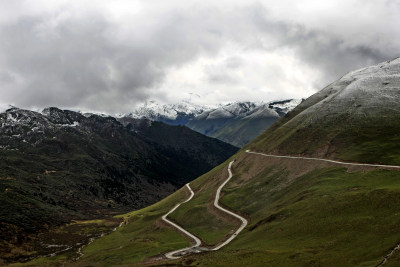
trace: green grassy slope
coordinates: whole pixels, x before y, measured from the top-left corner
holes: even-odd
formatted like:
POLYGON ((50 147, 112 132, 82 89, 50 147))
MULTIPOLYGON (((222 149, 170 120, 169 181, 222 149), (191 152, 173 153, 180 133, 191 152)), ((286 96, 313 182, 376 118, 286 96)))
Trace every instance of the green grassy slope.
MULTIPOLYGON (((153 258, 160 253, 187 246, 189 241, 174 230, 160 223, 161 216, 183 199, 182 190, 164 201, 145 209, 130 214, 130 223, 111 235, 100 239, 84 249, 85 255, 82 260, 71 265, 76 266, 84 266, 89 263, 94 266, 121 265, 131 263, 154 265, 175 264, 185 266, 369 266, 376 266, 383 258, 400 240, 400 215, 396 203, 400 203, 400 175, 399 171, 370 168, 357 168, 347 169, 337 165, 326 163, 311 163, 303 160, 275 159, 242 153, 233 166, 233 178, 224 190, 224 195, 221 200, 223 205, 239 212, 249 218, 249 225, 231 244, 216 252, 208 252, 183 258, 176 261, 169 261, 153 258)), ((210 204, 213 198, 211 192, 216 189, 226 171, 228 165, 224 164, 193 182, 192 186, 198 198, 183 205, 170 217, 210 244, 217 243, 217 239, 223 237, 227 230, 237 228, 237 224, 222 217, 214 218, 215 214, 207 207, 206 198, 210 204)), ((393 264, 394 257, 389 260, 393 264)))
POLYGON ((377 170, 360 170, 349 173, 345 168, 330 166, 314 166, 312 170, 300 169, 290 165, 296 164, 300 166, 302 162, 288 162, 272 160, 267 158, 257 159, 253 155, 235 165, 233 180, 226 189, 226 194, 221 201, 224 205, 250 216, 250 224, 232 243, 220 251, 189 258, 202 266, 375 266, 400 240, 400 215, 396 203, 400 203, 400 175, 399 171, 377 170), (250 179, 243 178, 247 173, 252 173, 250 179), (265 165, 260 169, 260 160, 265 165), (302 174, 296 175, 300 170, 302 174))
MULTIPOLYGON (((186 237, 175 230, 161 220, 161 217, 177 204, 187 198, 188 193, 185 187, 167 198, 147 208, 119 216, 127 220, 128 224, 123 226, 115 232, 103 238, 97 240, 87 247, 83 249, 84 255, 81 260, 71 264, 71 266, 104 266, 130 264, 156 264, 164 261, 162 258, 163 253, 188 246, 190 243, 186 237)), ((228 221, 221 219, 215 219, 213 215, 208 213, 205 206, 209 200, 203 200, 204 197, 208 198, 212 189, 205 191, 200 198, 193 198, 195 206, 182 204, 177 214, 170 217, 179 223, 184 220, 180 215, 187 216, 188 221, 193 223, 188 230, 196 234, 206 241, 211 244, 216 242, 235 226, 228 221), (214 225, 212 232, 208 227, 210 223, 214 225)), ((217 167, 208 174, 201 177, 194 182, 192 186, 194 191, 201 190, 201 185, 213 178, 222 179, 223 167, 217 167)))
POLYGON ((188 239, 181 234, 171 229, 168 225, 161 221, 161 216, 168 212, 177 202, 180 202, 187 198, 188 194, 184 187, 167 198, 155 204, 144 209, 120 216, 129 222, 115 232, 103 238, 97 240, 83 250, 84 255, 81 260, 71 266, 104 266, 128 264, 133 264, 161 254, 166 251, 178 249, 190 245, 188 239))
MULTIPOLYGON (((396 203, 400 203, 400 171, 368 169, 347 169, 326 163, 311 163, 302 160, 276 159, 242 153, 233 166, 234 177, 224 190, 225 194, 221 200, 223 205, 240 212, 250 218, 249 226, 229 245, 219 251, 190 256, 171 263, 185 265, 190 263, 194 266, 353 266, 375 266, 400 240, 400 214, 396 203)), ((71 266, 119 266, 125 264, 140 264, 161 265, 172 262, 153 258, 163 252, 187 246, 189 243, 187 239, 160 221, 161 216, 188 195, 182 189, 163 201, 145 209, 125 215, 130 221, 128 225, 109 235, 96 241, 84 249, 85 256, 71 266)), ((222 218, 218 219, 210 219, 215 215, 206 208, 206 200, 212 202, 211 192, 216 189, 227 167, 226 163, 191 184, 198 196, 191 202, 184 204, 171 217, 210 244, 223 236, 225 231, 234 226, 222 218)), ((388 261, 393 263, 394 258, 388 261)))
POLYGON ((279 153, 283 155, 308 155, 321 157, 334 158, 351 161, 372 163, 395 164, 400 164, 400 122, 400 113, 396 113, 386 118, 378 118, 365 121, 354 121, 350 118, 339 118, 336 120, 327 120, 317 124, 311 124, 313 118, 311 116, 303 118, 300 123, 292 114, 283 120, 278 122, 269 129, 259 136, 244 148, 271 153, 279 153), (337 120, 342 120, 339 124, 337 120))
POLYGON ((214 169, 205 175, 200 177, 191 183, 192 190, 194 191, 195 195, 191 201, 183 204, 173 213, 170 216, 173 220, 186 229, 199 237, 204 241, 203 246, 211 246, 215 245, 225 238, 225 236, 229 234, 231 230, 240 225, 238 221, 234 220, 230 216, 226 216, 215 208, 212 204, 214 200, 217 188, 227 177, 226 165, 224 164, 214 169))

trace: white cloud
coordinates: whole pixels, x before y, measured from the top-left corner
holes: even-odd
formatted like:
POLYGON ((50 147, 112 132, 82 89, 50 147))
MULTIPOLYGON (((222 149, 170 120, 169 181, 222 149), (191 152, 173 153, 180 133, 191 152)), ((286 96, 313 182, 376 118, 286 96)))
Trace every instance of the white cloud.
POLYGON ((224 102, 245 100, 254 101, 264 101, 281 99, 306 97, 312 94, 316 90, 312 86, 315 77, 321 77, 321 73, 304 65, 293 57, 290 52, 283 49, 280 53, 268 53, 261 51, 247 51, 239 50, 222 53, 217 57, 202 58, 181 67, 172 69, 167 72, 166 78, 159 90, 169 92, 167 102, 173 102, 177 99, 187 97, 189 92, 200 92, 202 96, 197 102, 203 104, 211 104, 217 102, 224 102), (232 68, 232 61, 235 62, 232 68))
POLYGON ((0 2, 0 103, 8 103, 23 107, 41 107, 53 105, 65 108, 89 109, 114 113, 129 112, 136 105, 150 98, 166 102, 175 102, 194 93, 202 96, 198 101, 205 103, 225 102, 239 100, 267 101, 277 99, 306 97, 350 70, 398 56, 400 48, 400 19, 398 15, 400 8, 398 1, 345 0, 265 1, 230 1, 126 0, 106 1, 74 0, 70 1, 42 0, 32 1, 14 0, 0 2))

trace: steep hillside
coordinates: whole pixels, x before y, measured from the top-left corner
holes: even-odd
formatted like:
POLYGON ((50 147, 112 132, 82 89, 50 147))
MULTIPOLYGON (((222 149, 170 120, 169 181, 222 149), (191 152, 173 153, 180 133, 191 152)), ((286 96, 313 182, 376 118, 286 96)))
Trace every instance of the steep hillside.
POLYGON ((55 108, 48 108, 41 113, 15 108, 11 108, 0 114, 0 226, 1 233, 0 246, 1 257, 17 258, 23 254, 36 254, 32 251, 21 251, 10 252, 12 248, 21 246, 26 240, 27 234, 34 234, 41 230, 68 222, 72 219, 86 219, 104 217, 105 215, 144 207, 157 201, 171 193, 184 184, 217 165, 235 152, 236 148, 221 141, 204 136, 185 127, 176 127, 144 120, 119 119, 94 115, 86 117, 79 113, 55 108))
POLYGON ((284 118, 274 125, 250 144, 247 148, 261 151, 297 155, 311 155, 363 162, 395 164, 400 164, 400 90, 400 59, 396 59, 349 73, 337 81, 328 86, 302 103, 284 118))
MULTIPOLYGON (((99 238, 82 250, 84 254, 78 261, 72 262, 65 258, 53 257, 51 264, 74 266, 239 266, 379 266, 400 266, 400 217, 397 209, 400 204, 400 173, 398 132, 394 132, 399 126, 400 104, 398 100, 400 79, 399 59, 351 73, 310 98, 224 163, 189 183, 195 195, 189 199, 189 193, 187 185, 163 200, 147 208, 122 215, 126 222, 119 230, 103 238, 99 238), (188 235, 162 220, 162 216, 171 211, 167 218, 201 240, 200 246, 194 246, 188 235), (241 233, 234 234, 242 223, 237 218, 216 208, 215 202, 249 222, 241 233), (167 253, 190 246, 189 250, 175 255, 176 259, 166 258, 167 253), (229 180, 228 165, 231 161, 233 177, 229 180), (220 249, 213 250, 230 238, 232 241, 220 249), (217 199, 217 189, 222 186, 222 197, 217 199), (361 162, 379 162, 380 164, 370 164, 361 162)), ((33 266, 39 262, 34 261, 25 265, 33 266)))

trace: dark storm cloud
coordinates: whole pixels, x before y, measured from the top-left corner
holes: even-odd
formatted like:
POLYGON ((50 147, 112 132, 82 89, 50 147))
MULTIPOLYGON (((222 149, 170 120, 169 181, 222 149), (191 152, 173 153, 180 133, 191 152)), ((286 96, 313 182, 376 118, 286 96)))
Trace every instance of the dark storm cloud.
POLYGON ((260 48, 269 51, 279 51, 286 47, 295 51, 297 57, 307 64, 322 71, 323 75, 320 80, 316 81, 318 89, 325 85, 328 82, 332 82, 349 71, 362 67, 378 63, 395 57, 400 51, 389 51, 386 47, 382 47, 379 50, 373 47, 373 40, 369 43, 365 43, 362 45, 353 45, 345 40, 328 32, 317 30, 308 29, 304 26, 298 24, 280 21, 271 20, 268 15, 268 11, 260 7, 255 9, 253 14, 254 24, 257 25, 259 31, 271 37, 272 42, 269 44, 262 44, 260 48))
POLYGON ((7 92, 11 99, 18 99, 18 104, 24 106, 36 105, 41 106, 51 105, 66 106, 78 106, 88 101, 96 95, 95 100, 107 101, 107 97, 113 97, 114 88, 119 88, 121 94, 127 94, 140 100, 146 99, 146 94, 143 88, 152 85, 158 73, 147 70, 152 67, 143 63, 142 54, 134 58, 133 51, 126 51, 121 47, 110 42, 107 37, 107 32, 112 31, 112 27, 99 17, 93 16, 91 18, 68 20, 51 29, 46 28, 46 22, 39 18, 24 18, 11 25, 2 28, 0 35, 7 41, 0 44, 3 55, 3 63, 9 71, 18 74, 23 80, 14 92, 7 92), (120 73, 116 74, 124 79, 112 78, 112 69, 118 66, 120 73), (129 82, 135 90, 133 96, 125 87, 129 82), (135 73, 131 77, 125 72, 129 66, 129 73, 135 73), (137 62, 141 67, 134 64, 129 60, 137 62), (155 77, 147 77, 151 74, 155 77))
MULTIPOLYGON (((314 81, 313 86, 319 89, 350 71, 391 59, 400 55, 400 49, 393 49, 387 46, 383 46, 377 47, 376 39, 370 39, 365 41, 361 44, 354 44, 353 40, 347 40, 343 36, 339 36, 328 31, 310 29, 303 25, 287 21, 278 20, 271 17, 266 7, 260 4, 255 4, 241 10, 240 16, 236 15, 231 18, 233 27, 230 37, 241 43, 249 49, 257 49, 272 53, 284 53, 286 48, 295 53, 296 58, 302 61, 306 65, 319 70, 323 75, 314 81), (233 21, 240 21, 240 26, 233 23, 233 21)), ((206 68, 206 73, 210 82, 222 84, 232 84, 236 81, 232 76, 226 73, 222 74, 212 69, 206 68)), ((344 31, 346 31, 346 24, 353 21, 342 21, 344 31)), ((361 32, 368 32, 369 29, 361 27, 357 30, 361 32)), ((390 36, 386 36, 386 41, 390 42, 390 36)), ((397 42, 398 38, 392 37, 397 42)), ((371 18, 371 20, 376 20, 376 18, 371 18)))
POLYGON ((167 21, 153 32, 146 32, 145 28, 133 27, 121 37, 114 34, 119 32, 119 26, 106 20, 98 14, 85 15, 85 17, 73 17, 54 25, 40 17, 25 17, 10 25, 5 26, 0 29, 0 37, 6 42, 0 42, 1 58, 1 64, 8 72, 2 72, 0 79, 5 80, 11 76, 8 71, 22 77, 23 81, 11 88, 1 87, 3 101, 16 102, 17 105, 27 107, 52 105, 66 107, 85 107, 91 109, 101 109, 105 111, 112 112, 131 109, 134 104, 146 100, 153 93, 151 89, 164 78, 166 67, 182 64, 196 57, 200 53, 212 53, 218 45, 218 39, 211 37, 190 34, 194 26, 185 26, 183 18, 174 17, 167 21), (130 36, 140 35, 148 40, 137 41, 130 36), (203 41, 207 45, 200 45, 203 41))

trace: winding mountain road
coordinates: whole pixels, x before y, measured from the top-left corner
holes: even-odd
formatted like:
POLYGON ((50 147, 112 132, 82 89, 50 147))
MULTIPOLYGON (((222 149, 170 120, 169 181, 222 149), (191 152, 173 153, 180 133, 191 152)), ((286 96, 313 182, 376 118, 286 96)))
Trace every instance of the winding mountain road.
MULTIPOLYGON (((166 253, 165 256, 169 259, 177 259, 185 255, 192 253, 199 253, 205 251, 215 251, 220 249, 228 244, 247 226, 248 222, 245 218, 239 215, 220 206, 219 201, 221 196, 221 192, 224 186, 229 182, 233 175, 232 174, 231 168, 234 161, 231 161, 228 166, 228 171, 229 175, 227 179, 221 184, 217 190, 215 198, 213 203, 216 208, 240 220, 241 224, 239 228, 227 239, 223 242, 215 247, 210 249, 211 248, 200 247, 201 243, 202 243, 200 239, 183 228, 177 224, 167 219, 167 216, 176 210, 180 205, 189 201, 194 197, 194 193, 189 184, 190 183, 186 184, 187 189, 189 190, 191 194, 189 198, 185 201, 178 204, 166 214, 161 218, 166 222, 173 226, 178 230, 193 240, 195 244, 189 247, 184 248, 166 253)), ((344 162, 333 160, 320 158, 316 158, 293 156, 284 156, 267 154, 245 150, 246 153, 259 155, 267 157, 279 158, 298 159, 321 161, 338 164, 345 165, 357 166, 380 167, 400 169, 400 166, 392 165, 373 164, 361 163, 356 163, 344 162)))
POLYGON ((269 157, 280 158, 299 159, 304 159, 308 160, 321 161, 339 164, 344 165, 359 166, 376 167, 380 167, 391 168, 400 169, 400 166, 392 165, 371 164, 361 163, 356 163, 344 162, 320 158, 301 157, 295 156, 282 156, 267 154, 257 152, 253 152, 249 150, 244 151, 250 154, 255 154, 264 156, 269 157))
POLYGON ((193 198, 194 194, 194 193, 189 184, 190 183, 186 184, 187 189, 189 190, 191 194, 189 198, 185 201, 178 204, 166 214, 162 216, 162 220, 173 226, 181 232, 195 241, 195 244, 189 247, 184 248, 174 251, 166 253, 165 256, 170 259, 177 259, 181 257, 181 255, 177 256, 173 256, 176 254, 181 254, 185 252, 186 251, 191 250, 201 245, 201 240, 183 228, 177 224, 167 219, 167 216, 176 210, 180 205, 189 201, 193 198))
POLYGON ((222 188, 227 184, 232 177, 232 173, 231 168, 234 161, 229 162, 228 170, 229 176, 219 187, 217 190, 216 195, 214 202, 214 206, 218 209, 238 219, 242 222, 240 227, 226 240, 222 243, 211 249, 203 247, 200 247, 201 243, 201 240, 180 226, 174 223, 167 219, 167 216, 176 210, 180 205, 189 201, 194 197, 194 193, 190 187, 189 183, 186 185, 192 195, 185 201, 178 204, 166 214, 161 218, 166 222, 173 226, 181 232, 188 236, 195 241, 195 244, 189 247, 184 248, 166 253, 165 256, 169 259, 177 259, 181 257, 190 253, 198 253, 206 251, 215 251, 220 249, 231 242, 243 229, 247 226, 248 222, 245 218, 220 206, 219 201, 222 188))
POLYGON ((230 161, 228 168, 229 176, 227 180, 218 188, 214 202, 214 206, 220 210, 240 220, 241 220, 242 223, 240 227, 226 240, 224 242, 213 248, 211 250, 215 251, 218 250, 223 247, 229 243, 247 226, 248 222, 245 218, 224 208, 219 205, 220 194, 222 189, 229 181, 232 177, 231 167, 234 161, 230 161))
MULTIPOLYGON (((231 168, 234 161, 231 161, 228 166, 228 171, 229 175, 227 179, 221 184, 217 190, 215 198, 213 203, 216 208, 240 220, 241 224, 240 226, 230 237, 220 244, 213 248, 200 247, 201 243, 202 243, 200 239, 183 228, 177 224, 167 219, 167 216, 176 210, 180 205, 189 201, 194 197, 194 193, 189 184, 190 183, 186 184, 187 189, 189 190, 191 194, 189 198, 185 201, 178 204, 166 214, 161 218, 166 222, 173 226, 178 230, 193 240, 195 244, 189 247, 184 248, 166 253, 165 256, 169 259, 177 259, 181 257, 190 253, 198 253, 206 251, 215 251, 220 249, 231 242, 247 225, 248 223, 247 219, 239 215, 220 206, 219 203, 221 192, 224 186, 229 182, 233 175, 232 174, 231 168)), ((293 156, 284 156, 267 154, 245 150, 246 153, 259 155, 267 157, 279 158, 298 159, 320 161, 344 165, 358 166, 377 167, 391 168, 400 169, 400 166, 392 165, 373 164, 361 163, 356 163, 344 162, 333 160, 321 158, 316 158, 293 156)))

